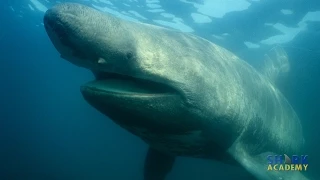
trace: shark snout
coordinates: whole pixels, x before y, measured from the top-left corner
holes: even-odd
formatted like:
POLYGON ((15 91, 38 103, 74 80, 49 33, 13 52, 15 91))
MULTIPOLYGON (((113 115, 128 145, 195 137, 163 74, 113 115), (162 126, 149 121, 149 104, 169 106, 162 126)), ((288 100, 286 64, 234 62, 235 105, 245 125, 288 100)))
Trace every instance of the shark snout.
POLYGON ((59 37, 61 40, 64 36, 65 38, 67 35, 66 29, 63 23, 61 23, 57 17, 58 17, 56 12, 53 12, 53 10, 48 10, 45 15, 44 18, 44 26, 48 34, 53 34, 53 33, 59 37))
POLYGON ((84 18, 89 12, 81 11, 84 7, 84 6, 78 4, 68 3, 64 3, 55 6, 47 11, 44 16, 43 20, 45 29, 49 37, 53 44, 60 54, 61 57, 67 60, 76 65, 84 67, 89 67, 91 62, 89 60, 96 58, 91 47, 93 47, 92 43, 96 41, 86 37, 87 35, 90 36, 90 32, 92 32, 91 27, 84 18))

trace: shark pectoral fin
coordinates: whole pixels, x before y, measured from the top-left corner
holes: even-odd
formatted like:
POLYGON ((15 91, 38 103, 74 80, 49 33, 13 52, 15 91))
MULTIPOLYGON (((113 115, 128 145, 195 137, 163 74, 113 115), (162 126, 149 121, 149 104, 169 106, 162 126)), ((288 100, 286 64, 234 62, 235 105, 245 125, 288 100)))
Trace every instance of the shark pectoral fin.
POLYGON ((256 155, 252 155, 248 154, 246 150, 240 145, 234 145, 233 147, 229 149, 229 152, 235 159, 237 161, 250 173, 256 178, 260 180, 309 180, 308 178, 304 176, 301 172, 297 171, 272 170, 268 170, 268 161, 267 156, 270 155, 275 155, 275 153, 270 152, 266 152, 256 155))
POLYGON ((151 148, 149 148, 145 161, 144 172, 144 180, 164 180, 166 176, 171 170, 173 166, 174 160, 175 162, 175 157, 173 156, 168 155, 158 151, 151 148))

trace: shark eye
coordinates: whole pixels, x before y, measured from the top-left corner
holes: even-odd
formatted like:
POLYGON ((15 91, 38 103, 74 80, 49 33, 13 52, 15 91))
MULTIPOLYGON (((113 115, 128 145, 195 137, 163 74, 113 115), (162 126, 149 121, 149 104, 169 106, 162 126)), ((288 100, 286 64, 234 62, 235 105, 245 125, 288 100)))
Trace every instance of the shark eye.
POLYGON ((131 59, 133 57, 133 53, 132 52, 128 52, 127 54, 126 52, 126 57, 127 59, 131 59))
POLYGON ((99 63, 97 64, 106 64, 107 63, 106 60, 100 57, 97 62, 99 63))

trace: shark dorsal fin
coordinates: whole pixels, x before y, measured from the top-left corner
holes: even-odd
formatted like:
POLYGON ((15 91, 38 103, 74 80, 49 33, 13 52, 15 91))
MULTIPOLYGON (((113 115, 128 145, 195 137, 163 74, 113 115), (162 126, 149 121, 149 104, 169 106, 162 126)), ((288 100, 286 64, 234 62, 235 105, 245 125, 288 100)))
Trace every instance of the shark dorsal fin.
POLYGON ((266 54, 265 53, 264 66, 262 72, 265 76, 269 78, 271 82, 276 83, 276 82, 279 78, 284 77, 289 73, 290 69, 290 65, 287 54, 284 49, 280 46, 277 46, 273 48, 266 54))

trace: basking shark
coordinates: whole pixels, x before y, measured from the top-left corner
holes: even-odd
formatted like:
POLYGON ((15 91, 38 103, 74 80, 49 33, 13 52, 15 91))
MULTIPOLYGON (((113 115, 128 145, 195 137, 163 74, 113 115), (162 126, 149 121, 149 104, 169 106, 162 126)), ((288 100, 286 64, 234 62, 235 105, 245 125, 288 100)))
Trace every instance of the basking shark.
POLYGON ((111 119, 120 126, 140 138, 150 146, 145 160, 144 173, 144 180, 164 180, 171 170, 176 156, 181 156, 212 159, 220 162, 238 165, 246 170, 258 179, 267 180, 301 180, 308 179, 298 171, 267 171, 268 162, 267 155, 288 154, 299 154, 304 143, 300 121, 294 110, 284 96, 276 87, 275 82, 279 75, 288 71, 289 63, 285 51, 279 47, 273 48, 266 57, 266 65, 263 71, 257 70, 228 50, 200 37, 190 34, 176 31, 148 24, 126 21, 83 5, 72 3, 62 3, 50 9, 45 13, 44 20, 45 29, 53 44, 63 58, 78 66, 91 70, 95 76, 94 80, 85 84, 81 88, 81 92, 85 100, 96 109, 111 119))

